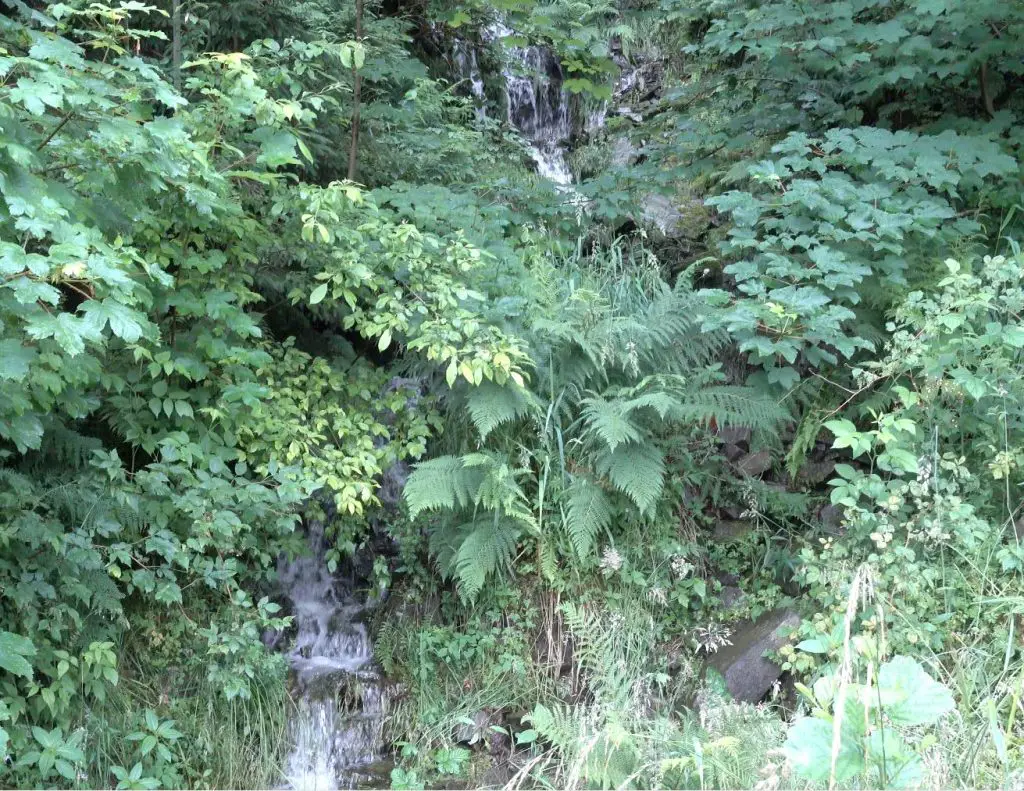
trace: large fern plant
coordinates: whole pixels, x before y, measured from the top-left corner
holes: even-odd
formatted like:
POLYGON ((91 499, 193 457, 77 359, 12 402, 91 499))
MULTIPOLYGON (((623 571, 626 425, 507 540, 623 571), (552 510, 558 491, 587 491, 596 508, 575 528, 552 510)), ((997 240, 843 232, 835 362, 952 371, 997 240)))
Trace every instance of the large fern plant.
POLYGON ((615 525, 626 519, 650 519, 656 515, 673 461, 667 450, 679 438, 716 425, 770 429, 789 418, 784 408, 754 389, 728 384, 715 358, 726 342, 725 334, 700 332, 704 309, 684 276, 672 287, 648 267, 624 265, 617 251, 588 264, 553 265, 535 274, 538 295, 529 315, 537 317, 525 331, 536 370, 529 385, 485 383, 456 392, 450 400, 450 421, 468 420, 471 432, 451 432, 464 439, 450 453, 419 464, 407 482, 405 497, 413 519, 429 512, 435 515, 429 526, 431 549, 443 573, 455 579, 462 595, 473 599, 491 574, 508 567, 518 548, 530 544, 545 575, 554 580, 561 567, 593 563, 595 546, 603 533, 614 539, 615 525))

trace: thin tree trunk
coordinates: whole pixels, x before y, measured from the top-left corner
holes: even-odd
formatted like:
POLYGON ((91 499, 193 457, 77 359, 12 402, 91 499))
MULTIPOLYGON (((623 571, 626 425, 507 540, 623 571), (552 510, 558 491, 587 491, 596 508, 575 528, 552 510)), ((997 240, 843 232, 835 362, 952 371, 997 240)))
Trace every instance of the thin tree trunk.
POLYGON ((181 6, 182 0, 172 0, 172 73, 173 83, 176 91, 181 92, 182 41, 182 21, 181 6))
POLYGON ((982 102, 984 108, 990 117, 995 116, 996 112, 993 99, 989 90, 988 83, 988 63, 986 61, 981 64, 979 72, 979 79, 982 102))
MULTIPOLYGON (((362 80, 360 72, 353 61, 353 106, 351 120, 351 136, 347 178, 351 181, 355 181, 357 170, 357 160, 360 126, 361 94, 361 86, 362 80)), ((362 43, 363 0, 356 0, 355 37, 357 42, 362 43)))

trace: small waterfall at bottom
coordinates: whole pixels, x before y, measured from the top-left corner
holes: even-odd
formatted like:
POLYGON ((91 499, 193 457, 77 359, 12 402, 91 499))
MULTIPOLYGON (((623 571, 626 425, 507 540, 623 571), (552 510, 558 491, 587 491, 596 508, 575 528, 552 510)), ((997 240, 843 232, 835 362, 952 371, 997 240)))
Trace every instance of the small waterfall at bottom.
POLYGON ((279 577, 283 590, 292 603, 297 633, 289 658, 295 678, 296 711, 289 726, 293 747, 284 771, 287 787, 301 791, 332 791, 372 784, 381 777, 384 756, 383 731, 391 690, 373 663, 372 646, 365 623, 360 622, 367 610, 348 586, 329 572, 325 558, 327 542, 321 526, 313 525, 309 534, 312 554, 279 562, 279 577))

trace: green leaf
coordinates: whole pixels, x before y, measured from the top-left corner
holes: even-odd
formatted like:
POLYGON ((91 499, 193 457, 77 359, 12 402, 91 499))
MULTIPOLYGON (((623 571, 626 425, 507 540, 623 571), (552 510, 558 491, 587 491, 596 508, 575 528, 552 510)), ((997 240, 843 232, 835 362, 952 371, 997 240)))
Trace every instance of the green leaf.
POLYGON ((157 738, 153 735, 147 735, 140 744, 140 753, 144 756, 149 754, 157 745, 157 738))
POLYGON ((392 334, 390 329, 385 329, 378 341, 378 350, 382 352, 386 350, 390 346, 392 339, 392 334))
POLYGON ((0 419, 0 436, 5 437, 14 442, 18 450, 23 453, 30 449, 39 449, 44 431, 40 420, 34 415, 22 415, 7 421, 0 419))
MULTIPOLYGON (((796 721, 790 729, 782 749, 790 764, 798 775, 813 782, 826 782, 831 777, 833 729, 832 723, 815 717, 805 717, 796 721)), ((845 782, 864 771, 864 759, 855 739, 844 734, 840 741, 840 750, 836 759, 836 781, 845 782)))
POLYGON ((133 343, 139 340, 143 333, 143 327, 140 321, 145 321, 144 317, 138 312, 122 304, 111 298, 106 298, 101 301, 91 300, 86 301, 80 308, 86 315, 86 323, 99 335, 108 324, 113 334, 129 343, 133 343))
POLYGON ((328 288, 328 283, 322 283, 313 290, 310 295, 309 301, 311 305, 319 304, 326 296, 328 288))
POLYGON ((32 678, 32 666, 25 658, 36 655, 36 650, 31 640, 22 636, 3 630, 0 634, 0 668, 14 675, 32 678))
POLYGON ((796 646, 796 649, 807 653, 818 654, 824 654, 828 652, 828 646, 826 642, 818 637, 814 639, 804 640, 796 646))
POLYGON ((857 428, 851 421, 844 419, 826 421, 823 425, 827 429, 837 438, 857 433, 857 428))
POLYGON ((932 678, 913 658, 898 655, 881 666, 878 677, 878 692, 882 708, 891 721, 896 724, 909 726, 934 724, 945 714, 954 709, 955 705, 952 694, 947 687, 932 678))
POLYGON ((70 781, 76 781, 76 774, 72 765, 67 761, 63 759, 57 759, 54 764, 54 766, 59 774, 66 779, 70 781))
POLYGON ((34 348, 23 346, 19 341, 12 339, 0 341, 0 379, 19 381, 23 380, 29 371, 30 365, 35 358, 37 353, 34 348))
POLYGON ((268 127, 260 127, 252 133, 252 138, 260 144, 260 153, 257 157, 257 163, 265 165, 270 168, 276 168, 284 165, 301 164, 296 155, 297 139, 293 133, 282 129, 275 129, 268 127))

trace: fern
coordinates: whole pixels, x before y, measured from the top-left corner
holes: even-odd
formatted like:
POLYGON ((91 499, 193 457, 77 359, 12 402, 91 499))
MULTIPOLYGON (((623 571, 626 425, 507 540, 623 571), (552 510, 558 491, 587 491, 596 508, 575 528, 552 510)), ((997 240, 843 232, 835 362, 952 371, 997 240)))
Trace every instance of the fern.
POLYGON ((587 433, 595 435, 612 451, 622 444, 629 442, 640 442, 643 436, 636 425, 630 421, 628 415, 630 408, 628 403, 617 400, 609 401, 599 396, 595 396, 582 401, 583 417, 587 433))
POLYGON ((564 524, 570 540, 577 557, 581 559, 587 556, 594 544, 597 534, 608 529, 612 518, 612 509, 605 494, 600 487, 582 477, 575 480, 567 493, 567 505, 565 511, 564 524))
POLYGON ((409 508, 411 518, 415 519, 422 511, 462 508, 468 507, 474 500, 484 474, 480 469, 466 467, 463 458, 454 456, 443 456, 417 464, 411 473, 404 489, 403 495, 409 508))
POLYGON ((483 587, 489 575, 510 565, 522 528, 514 521, 498 518, 491 520, 466 523, 454 528, 444 528, 431 536, 431 548, 442 567, 442 572, 446 577, 455 579, 461 596, 467 600, 473 600, 483 587))
POLYGON ((748 387, 723 385, 695 390, 689 394, 686 403, 681 406, 679 417, 697 423, 708 423, 713 419, 719 426, 740 426, 758 430, 774 429, 792 419, 788 411, 774 399, 748 387))
POLYGON ((600 455, 597 460, 598 469, 602 474, 606 475, 614 486, 633 501, 643 515, 652 512, 661 495, 664 483, 665 465, 661 451, 651 443, 640 444, 630 443, 600 455))
POLYGON ((504 386, 485 380, 478 386, 471 389, 467 399, 467 408, 472 421, 479 433, 481 441, 485 440, 490 433, 500 425, 513 422, 531 413, 536 407, 529 392, 511 383, 504 386))

